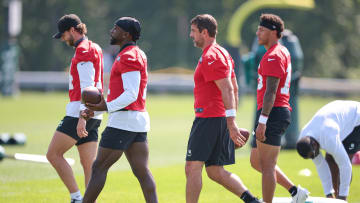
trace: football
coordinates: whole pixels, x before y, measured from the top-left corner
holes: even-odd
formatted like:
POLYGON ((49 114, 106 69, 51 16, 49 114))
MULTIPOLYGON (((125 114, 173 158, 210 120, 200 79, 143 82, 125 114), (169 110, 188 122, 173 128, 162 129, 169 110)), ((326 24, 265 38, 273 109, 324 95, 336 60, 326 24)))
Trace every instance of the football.
POLYGON ((87 103, 98 104, 101 100, 101 95, 102 95, 101 91, 97 88, 93 86, 89 86, 89 87, 84 88, 81 95, 82 103, 87 103))
MULTIPOLYGON (((246 140, 245 139, 245 143, 248 141, 250 134, 248 130, 244 128, 239 128, 239 130, 242 136, 243 135, 244 136, 246 140)), ((235 145, 235 149, 241 148, 240 147, 240 146, 236 144, 235 145)))

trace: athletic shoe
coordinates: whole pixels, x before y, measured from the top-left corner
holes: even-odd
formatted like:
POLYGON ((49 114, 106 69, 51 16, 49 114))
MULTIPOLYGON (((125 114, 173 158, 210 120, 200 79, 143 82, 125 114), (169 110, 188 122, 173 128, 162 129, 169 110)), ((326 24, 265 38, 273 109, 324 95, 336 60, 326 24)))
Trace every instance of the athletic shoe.
POLYGON ((299 185, 298 184, 296 196, 292 197, 292 203, 305 203, 305 202, 307 198, 310 193, 307 189, 303 188, 299 185))
POLYGON ((264 202, 256 198, 249 203, 262 203, 264 202))
POLYGON ((82 200, 72 199, 71 198, 71 203, 82 203, 82 200))

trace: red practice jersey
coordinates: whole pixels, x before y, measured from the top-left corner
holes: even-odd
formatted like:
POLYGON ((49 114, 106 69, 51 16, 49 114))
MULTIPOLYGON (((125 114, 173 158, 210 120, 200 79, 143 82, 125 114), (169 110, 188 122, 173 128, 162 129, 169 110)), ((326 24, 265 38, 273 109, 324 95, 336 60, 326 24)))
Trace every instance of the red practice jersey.
POLYGON ((143 112, 146 111, 145 106, 146 90, 148 77, 147 68, 147 59, 145 54, 138 46, 134 45, 130 45, 121 50, 117 56, 113 64, 111 71, 109 86, 109 91, 107 99, 107 103, 115 99, 121 95, 124 91, 123 85, 122 74, 133 71, 139 71, 141 77, 138 98, 137 96, 137 100, 124 108, 133 111, 139 111, 143 112))
POLYGON ((286 47, 282 46, 279 42, 270 48, 265 54, 260 62, 258 69, 258 75, 257 98, 257 105, 258 110, 262 108, 264 95, 266 90, 266 81, 268 76, 279 78, 280 80, 278 88, 276 92, 276 98, 274 103, 274 107, 286 107, 291 110, 289 103, 290 93, 289 93, 291 77, 291 59, 290 54, 286 47))
POLYGON ((224 48, 217 44, 212 44, 205 49, 197 65, 194 75, 194 81, 195 85, 194 90, 194 95, 195 101, 194 105, 196 117, 225 117, 225 109, 220 89, 217 86, 214 81, 217 80, 223 79, 227 77, 235 77, 234 68, 233 70, 234 64, 233 60, 228 52, 224 48))
POLYGON ((69 97, 71 102, 76 101, 81 101, 81 89, 79 73, 77 68, 78 64, 86 62, 91 62, 92 66, 94 70, 90 70, 95 73, 94 78, 94 86, 102 90, 103 82, 103 56, 101 48, 95 43, 87 39, 83 39, 80 43, 76 48, 75 53, 71 61, 69 80, 69 97))

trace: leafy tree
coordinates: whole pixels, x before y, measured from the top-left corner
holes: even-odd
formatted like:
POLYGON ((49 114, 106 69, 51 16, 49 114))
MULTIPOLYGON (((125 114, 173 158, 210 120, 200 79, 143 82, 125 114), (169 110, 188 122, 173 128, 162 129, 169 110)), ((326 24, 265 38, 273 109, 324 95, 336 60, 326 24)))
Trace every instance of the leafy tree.
MULTIPOLYGON (((105 1, 95 0, 80 0, 76 1, 68 0, 35 0, 27 1, 23 0, 23 28, 18 40, 21 49, 20 70, 65 70, 73 54, 70 47, 50 37, 57 31, 56 22, 63 14, 74 13, 79 15, 88 28, 88 35, 90 39, 98 43, 103 49, 107 49, 109 45, 109 31, 118 17, 125 16, 134 16, 142 22, 142 34, 139 44, 148 55, 150 70, 175 66, 180 66, 192 69, 194 68, 201 53, 199 49, 193 47, 192 41, 189 37, 189 21, 196 15, 202 13, 212 14, 219 22, 217 41, 221 44, 225 44, 226 33, 229 20, 234 12, 246 0, 226 0, 218 1, 198 0, 194 1, 188 0, 154 0, 150 1, 142 0, 133 1, 129 0, 109 0, 105 1)), ((360 0, 316 0, 316 9, 305 11, 289 9, 263 9, 252 14, 246 21, 243 27, 241 53, 247 52, 250 48, 255 36, 259 15, 265 12, 270 12, 280 15, 285 21, 286 27, 290 29, 299 37, 305 56, 304 75, 321 77, 354 78, 360 78, 360 56, 360 42, 359 38, 360 30, 360 0)), ((0 38, 3 43, 5 39, 4 26, 0 26, 0 38)), ((0 12, 0 23, 5 21, 4 12, 0 12)), ((0 4, 4 4, 5 0, 0 0, 0 4)))

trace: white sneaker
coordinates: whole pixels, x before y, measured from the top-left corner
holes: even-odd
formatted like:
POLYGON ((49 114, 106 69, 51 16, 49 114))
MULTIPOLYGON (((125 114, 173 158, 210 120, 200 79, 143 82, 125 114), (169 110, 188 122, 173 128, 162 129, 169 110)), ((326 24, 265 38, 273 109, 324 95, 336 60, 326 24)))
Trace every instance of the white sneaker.
POLYGON ((303 188, 299 185, 298 184, 297 190, 297 194, 293 197, 292 198, 292 203, 305 203, 305 202, 307 198, 310 193, 307 189, 303 188))
POLYGON ((82 203, 82 200, 71 199, 71 203, 82 203))

